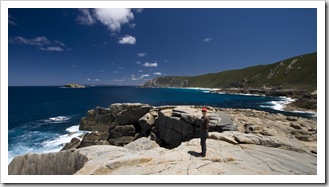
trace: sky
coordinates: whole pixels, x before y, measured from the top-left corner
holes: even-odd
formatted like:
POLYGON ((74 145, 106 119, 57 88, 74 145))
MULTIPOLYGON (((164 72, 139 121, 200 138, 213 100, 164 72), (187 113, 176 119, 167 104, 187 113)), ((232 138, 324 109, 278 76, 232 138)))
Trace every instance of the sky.
POLYGON ((8 13, 8 86, 32 86, 61 85, 71 83, 88 84, 139 85, 158 76, 192 76, 213 73, 259 65, 274 63, 284 59, 317 51, 317 8, 286 8, 280 9, 260 8, 256 9, 250 8, 202 8, 198 9, 186 8, 174 8, 112 9, 37 8, 9 8, 8 13))

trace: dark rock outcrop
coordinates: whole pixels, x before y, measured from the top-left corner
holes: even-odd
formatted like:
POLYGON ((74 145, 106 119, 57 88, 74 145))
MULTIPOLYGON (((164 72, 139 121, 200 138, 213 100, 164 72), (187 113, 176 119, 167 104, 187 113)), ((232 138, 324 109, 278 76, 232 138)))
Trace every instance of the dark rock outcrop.
POLYGON ((111 127, 111 123, 115 120, 115 116, 113 114, 110 109, 106 108, 96 107, 96 108, 87 112, 87 116, 82 118, 80 123, 79 130, 92 131, 109 131, 107 130, 111 127))
MULTIPOLYGON (((77 147, 78 142, 72 142, 64 148, 66 149, 79 148, 92 145, 103 145, 108 143, 112 145, 125 145, 136 139, 149 136, 162 146, 170 148, 176 147, 182 143, 198 136, 201 119, 200 107, 190 106, 165 106, 156 108, 146 104, 136 103, 115 103, 106 108, 96 107, 95 109, 87 111, 87 116, 81 119, 80 130, 92 131, 92 133, 86 134, 77 147)), ((210 126, 209 131, 221 132, 226 131, 235 131, 236 127, 232 121, 230 116, 224 112, 218 111, 216 109, 209 107, 210 126)))

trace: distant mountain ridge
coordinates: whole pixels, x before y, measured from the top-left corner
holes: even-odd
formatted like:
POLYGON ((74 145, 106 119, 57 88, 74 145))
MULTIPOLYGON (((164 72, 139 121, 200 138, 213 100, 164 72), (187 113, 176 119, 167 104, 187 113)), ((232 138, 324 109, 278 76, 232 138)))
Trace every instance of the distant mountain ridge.
POLYGON ((213 73, 196 76, 176 76, 158 77, 145 83, 142 87, 194 87, 217 88, 221 88, 258 89, 262 88, 281 89, 288 89, 308 91, 313 91, 317 89, 317 52, 298 56, 290 58, 271 64, 254 66, 241 69, 224 71, 223 72, 213 73))

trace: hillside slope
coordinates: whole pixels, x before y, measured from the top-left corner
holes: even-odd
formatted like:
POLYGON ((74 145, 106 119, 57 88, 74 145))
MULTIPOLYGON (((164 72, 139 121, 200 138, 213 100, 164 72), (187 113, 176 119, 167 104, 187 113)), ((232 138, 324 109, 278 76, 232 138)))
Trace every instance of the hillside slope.
POLYGON ((219 88, 259 88, 266 87, 280 89, 292 89, 308 91, 312 91, 316 90, 317 82, 317 52, 294 57, 271 64, 265 65, 254 66, 242 69, 225 71, 222 72, 188 77, 182 76, 159 77, 145 83, 142 87, 196 87, 219 88))

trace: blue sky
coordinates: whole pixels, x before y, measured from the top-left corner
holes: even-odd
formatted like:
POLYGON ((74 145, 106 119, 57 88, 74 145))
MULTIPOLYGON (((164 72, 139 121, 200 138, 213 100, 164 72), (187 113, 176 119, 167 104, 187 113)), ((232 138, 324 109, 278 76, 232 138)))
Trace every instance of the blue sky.
POLYGON ((317 24, 316 9, 293 9, 289 8, 279 9, 252 9, 248 8, 238 9, 229 8, 197 9, 186 8, 164 9, 159 8, 149 9, 76 9, 24 8, 14 9, 10 8, 8 12, 8 70, 9 86, 26 85, 60 85, 68 83, 96 84, 137 85, 159 76, 169 76, 178 75, 191 76, 242 68, 257 65, 274 63, 287 58, 317 51, 317 24))

